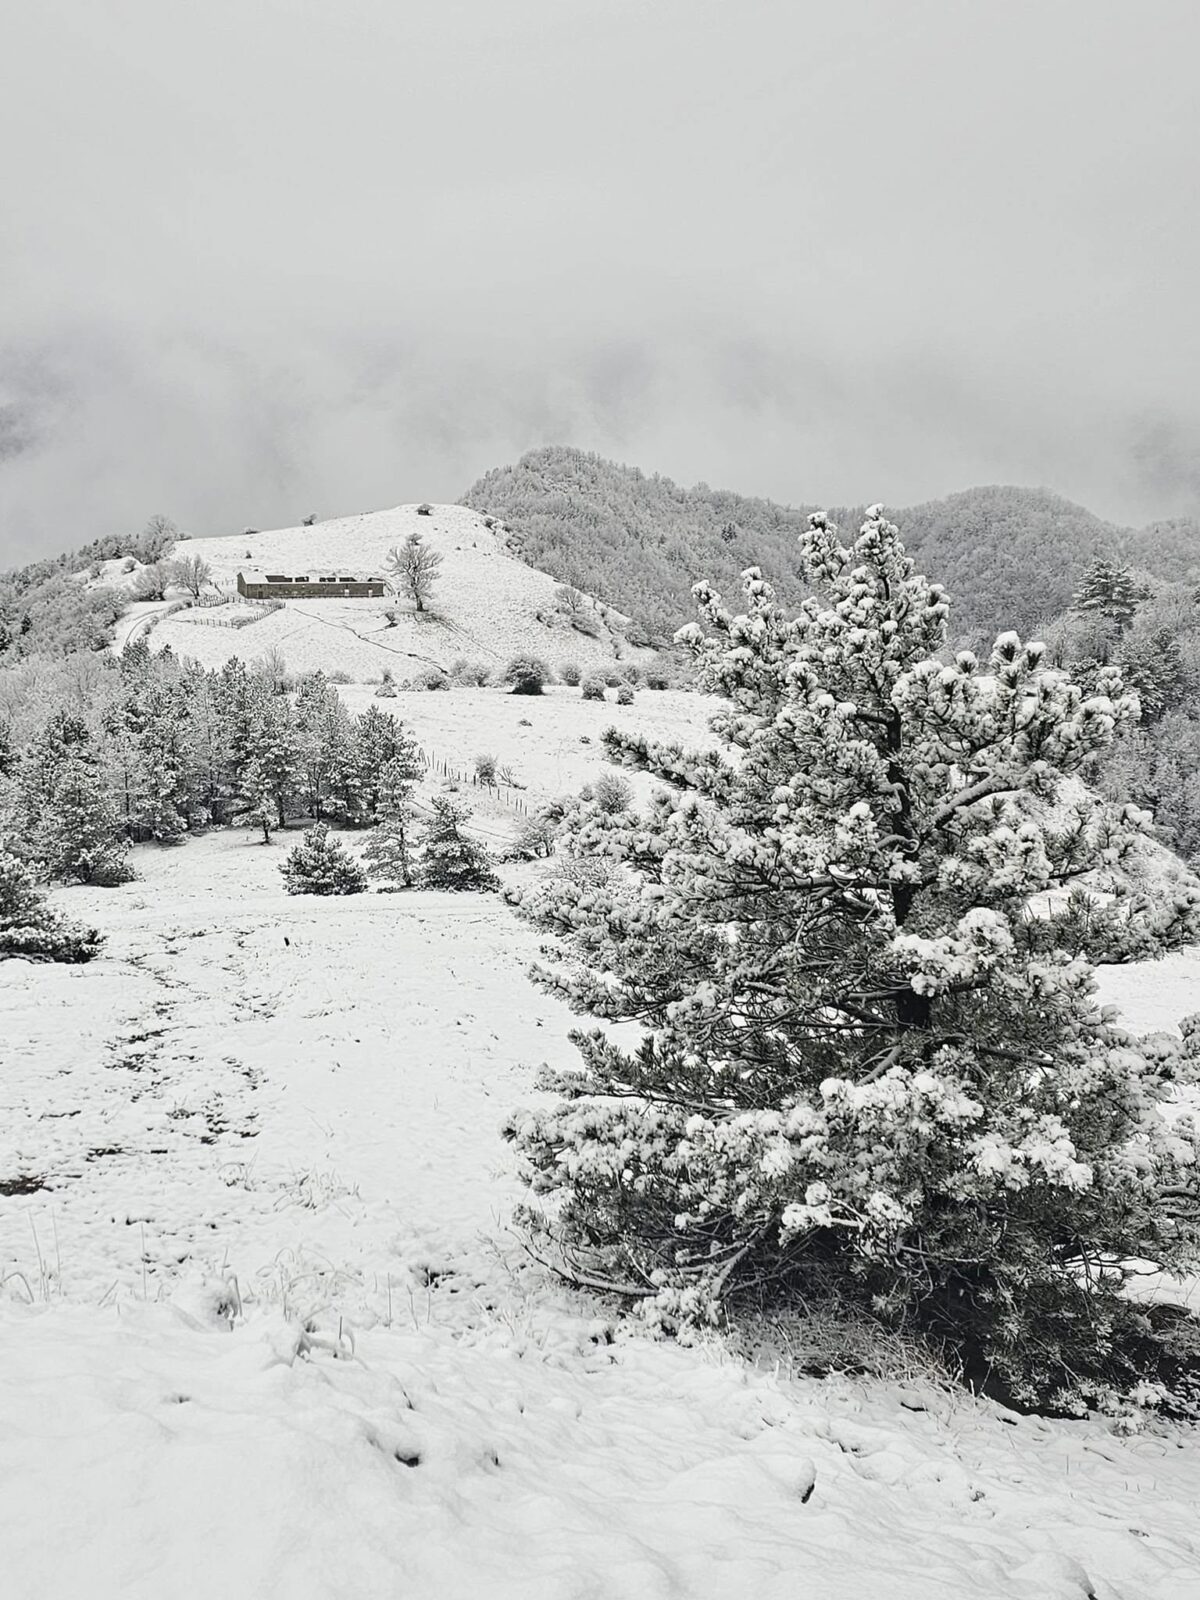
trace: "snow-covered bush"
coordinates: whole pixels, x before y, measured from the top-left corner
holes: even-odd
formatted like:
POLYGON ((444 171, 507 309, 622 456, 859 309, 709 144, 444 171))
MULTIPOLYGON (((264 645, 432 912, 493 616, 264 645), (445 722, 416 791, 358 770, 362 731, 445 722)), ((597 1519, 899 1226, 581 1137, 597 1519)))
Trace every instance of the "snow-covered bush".
POLYGON ((330 837, 327 825, 319 823, 306 831, 300 844, 296 845, 280 868, 289 894, 342 895, 361 893, 367 888, 367 879, 361 867, 337 841, 330 837))
POLYGON ((628 683, 623 683, 618 686, 616 697, 616 704, 624 706, 632 705, 634 703, 635 693, 632 685, 628 683))
POLYGON ((98 932, 69 922, 48 906, 29 869, 13 852, 0 845, 0 959, 19 957, 27 960, 77 963, 91 960, 98 952, 103 939, 98 932))
POLYGON ((582 680, 583 674, 580 664, 572 659, 561 663, 558 670, 558 674, 562 683, 572 687, 578 686, 582 680))
POLYGON ((426 691, 441 691, 448 690, 450 686, 450 680, 446 673, 439 667, 429 667, 416 674, 411 681, 411 687, 426 691))
POLYGON ((548 858, 553 854, 555 837, 561 817, 561 810, 555 815, 548 814, 545 810, 540 810, 524 821, 513 846, 513 855, 519 860, 532 860, 548 858))
POLYGON ((755 568, 745 573, 746 614, 730 617, 707 584, 695 590, 709 630, 683 629, 704 689, 729 702, 712 723, 730 753, 691 753, 610 730, 609 756, 665 782, 646 814, 578 806, 563 826, 566 851, 610 865, 600 884, 554 876, 525 892, 523 910, 562 942, 539 976, 582 1014, 642 1024, 642 1044, 622 1049, 602 1031, 576 1033, 582 1068, 544 1076, 559 1103, 515 1116, 509 1125, 541 1202, 530 1213, 666 1326, 718 1318, 725 1303, 849 1298, 896 1327, 916 1329, 1025 1402, 1070 1408, 1148 1379, 1185 1392, 1200 1368, 1195 1330, 1171 1335, 1123 1295, 1121 1263, 1137 1258, 1181 1274, 1200 1268, 1199 1142, 1193 1121, 1167 1102, 1200 1075, 1200 1018, 1184 1019, 1182 1038, 1132 1036, 1094 1002, 1093 957, 1157 952, 1197 935, 1199 894, 1183 891, 1152 905, 1120 893, 1101 917, 1080 882, 1091 868, 1120 861, 1149 822, 1144 814, 1062 794, 1060 779, 1081 772, 1136 708, 1109 673, 1090 697, 1042 662, 1042 647, 1002 634, 985 665, 968 653, 942 660, 948 604, 941 588, 916 574, 893 528, 875 507, 850 549, 820 515, 801 539, 806 571, 817 592, 786 616, 755 568))
POLYGON ((583 700, 602 701, 606 698, 605 691, 606 686, 603 678, 593 675, 585 678, 582 683, 581 692, 583 700))
POLYGON ((518 655, 507 663, 500 680, 510 688, 511 693, 519 695, 540 695, 545 685, 553 680, 550 670, 544 661, 532 655, 518 655))

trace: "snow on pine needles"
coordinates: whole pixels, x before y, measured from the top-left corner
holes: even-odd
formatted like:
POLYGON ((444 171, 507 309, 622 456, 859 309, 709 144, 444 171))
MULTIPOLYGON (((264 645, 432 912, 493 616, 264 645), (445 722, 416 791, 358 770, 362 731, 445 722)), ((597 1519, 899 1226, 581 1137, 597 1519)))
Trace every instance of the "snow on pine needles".
MULTIPOLYGON (((184 1600, 214 1592, 288 1600, 520 1599, 693 1600, 1084 1596, 1110 1600, 1189 1600, 1198 1593, 1200 1462, 1186 1432, 1017 1417, 930 1384, 802 1379, 768 1362, 750 1366, 714 1340, 683 1346, 628 1332, 602 1303, 562 1289, 525 1256, 506 1223, 517 1190, 498 1128, 512 1105, 529 1102, 534 1067, 572 1063, 566 1010, 525 978, 537 939, 494 895, 287 896, 277 868, 293 840, 219 831, 176 850, 136 849, 137 881, 115 890, 60 890, 55 905, 108 935, 103 956, 85 967, 0 963, 0 1276, 0 1544, 4 1592, 25 1600, 184 1600)), ((1200 975, 1195 958, 1174 957, 1180 987, 1200 975)), ((1177 990, 1162 995, 1163 1022, 1182 1011, 1177 990)))

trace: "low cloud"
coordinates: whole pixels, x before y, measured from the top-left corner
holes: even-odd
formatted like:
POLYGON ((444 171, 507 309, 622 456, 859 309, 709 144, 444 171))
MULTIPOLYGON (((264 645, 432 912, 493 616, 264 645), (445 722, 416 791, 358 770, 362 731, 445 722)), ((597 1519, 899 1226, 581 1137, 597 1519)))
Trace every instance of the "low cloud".
POLYGON ((1187 65, 1200 28, 1192 7, 1163 0, 1154 29, 1127 9, 1079 0, 980 11, 937 0, 837 8, 691 0, 595 3, 346 0, 336 13, 290 0, 213 0, 202 15, 134 0, 103 16, 84 0, 46 0, 9 27, 14 89, 0 107, 0 137, 21 155, 6 190, 7 246, 0 263, 0 565, 142 523, 157 510, 204 534, 462 493, 483 470, 543 442, 571 443, 672 475, 798 501, 911 503, 978 482, 1045 483, 1116 519, 1140 522, 1200 506, 1200 437, 1191 397, 1200 353, 1192 302, 1200 259, 1200 222, 1183 203, 1200 126, 1187 65))

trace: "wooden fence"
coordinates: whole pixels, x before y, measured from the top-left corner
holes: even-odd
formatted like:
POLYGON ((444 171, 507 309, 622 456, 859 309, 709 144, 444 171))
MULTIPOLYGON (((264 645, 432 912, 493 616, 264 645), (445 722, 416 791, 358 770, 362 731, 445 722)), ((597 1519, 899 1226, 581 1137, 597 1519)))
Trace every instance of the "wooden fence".
POLYGON ((527 817, 531 814, 529 803, 515 785, 499 780, 495 783, 487 783, 480 779, 477 772, 461 769, 438 752, 418 747, 418 756, 427 769, 434 775, 455 782, 461 787, 472 787, 483 791, 519 816, 527 817))

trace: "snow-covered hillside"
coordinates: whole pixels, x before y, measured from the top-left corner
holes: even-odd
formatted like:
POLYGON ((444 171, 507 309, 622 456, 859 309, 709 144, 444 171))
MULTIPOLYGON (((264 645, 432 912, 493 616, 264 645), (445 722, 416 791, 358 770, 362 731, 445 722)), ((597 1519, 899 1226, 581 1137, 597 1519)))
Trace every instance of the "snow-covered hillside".
POLYGON ((653 656, 626 643, 621 615, 599 605, 587 608, 598 637, 579 632, 555 607, 556 580, 523 564, 507 550, 500 527, 488 528, 481 513, 459 506, 434 506, 426 516, 412 505, 299 527, 218 538, 194 538, 178 545, 174 553, 207 561, 218 589, 234 595, 238 570, 296 572, 340 571, 386 575, 387 553, 416 531, 442 559, 428 615, 418 615, 406 599, 295 600, 241 628, 222 626, 229 614, 223 608, 178 610, 157 623, 149 638, 155 650, 167 646, 208 666, 218 666, 234 654, 248 660, 278 649, 292 670, 343 671, 359 682, 378 677, 388 667, 399 680, 432 664, 445 667, 463 657, 498 667, 519 651, 537 653, 553 667, 561 660, 575 660, 586 669, 616 660, 647 661, 653 656), (385 611, 398 611, 396 626, 389 626, 385 611))
MULTIPOLYGON (((63 889, 58 903, 107 931, 105 956, 82 969, 0 964, 0 1277, 1 1592, 26 1600, 188 1600, 215 1592, 267 1600, 583 1600, 860 1600, 1001 1600, 1193 1600, 1200 1591, 1200 1454, 1183 1431, 1024 1419, 927 1385, 796 1378, 783 1347, 755 1368, 713 1344, 659 1344, 617 1325, 608 1306, 562 1289, 524 1254, 505 1222, 518 1190, 498 1128, 508 1109, 529 1100, 536 1064, 571 1062, 567 1013, 524 976, 537 939, 497 898, 430 894, 287 899, 277 869, 289 840, 265 848, 241 832, 218 832, 174 850, 137 850, 139 880, 118 890, 63 889)), ((1167 1024, 1194 1004, 1200 958, 1153 967, 1157 990, 1123 970, 1112 992, 1139 1005, 1139 1024, 1167 1024)))

